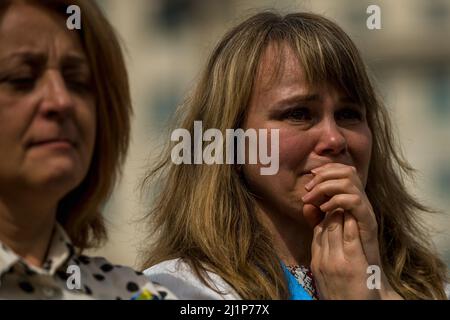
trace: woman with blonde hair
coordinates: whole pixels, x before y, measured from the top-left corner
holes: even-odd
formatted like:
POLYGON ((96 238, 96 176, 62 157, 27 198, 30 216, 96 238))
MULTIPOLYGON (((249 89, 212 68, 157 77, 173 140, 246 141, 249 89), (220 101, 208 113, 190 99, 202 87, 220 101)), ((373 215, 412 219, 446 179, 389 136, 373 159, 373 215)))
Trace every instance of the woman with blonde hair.
POLYGON ((113 188, 128 147, 131 109, 127 72, 119 43, 111 26, 94 2, 87 0, 41 0, 37 1, 2 0, 0 4, 0 253, 0 299, 159 299, 172 296, 164 288, 154 285, 144 276, 128 267, 116 266, 101 257, 90 257, 83 255, 83 250, 99 245, 107 237, 101 210, 113 188), (77 5, 81 11, 81 30, 69 30, 66 25, 68 6, 77 5))
MULTIPOLYGON (((296 13, 283 16, 269 11, 251 17, 228 32, 214 50, 195 90, 178 110, 176 127, 188 130, 191 136, 195 136, 194 121, 202 121, 203 130, 216 128, 225 136, 227 129, 267 129, 271 136, 278 131, 279 143, 268 148, 279 157, 279 170, 273 175, 260 174, 264 163, 224 164, 181 164, 172 162, 172 153, 176 142, 169 143, 161 159, 146 177, 146 185, 154 182, 158 191, 155 204, 148 216, 153 244, 146 249, 144 266, 149 277, 171 289, 180 298, 189 299, 445 299, 444 285, 447 275, 446 267, 437 254, 418 218, 419 212, 431 212, 407 192, 403 177, 413 172, 396 147, 388 113, 376 95, 357 49, 349 37, 335 23, 318 15, 307 13, 296 13)), ((187 152, 193 158, 195 152, 187 152)))

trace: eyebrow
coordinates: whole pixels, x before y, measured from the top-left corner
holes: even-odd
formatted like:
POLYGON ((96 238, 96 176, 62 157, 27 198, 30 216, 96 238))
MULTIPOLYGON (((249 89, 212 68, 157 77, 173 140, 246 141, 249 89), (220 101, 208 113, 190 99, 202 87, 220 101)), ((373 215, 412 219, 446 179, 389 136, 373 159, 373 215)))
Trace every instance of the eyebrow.
MULTIPOLYGON (((17 60, 24 63, 32 65, 41 65, 45 63, 48 58, 47 54, 42 53, 38 52, 25 51, 21 52, 15 52, 1 59, 0 58, 0 63, 3 62, 13 60, 17 60)), ((60 62, 60 66, 72 68, 82 66, 88 66, 86 58, 79 54, 74 53, 70 53, 63 56, 60 62)))
POLYGON ((30 64, 36 64, 40 62, 45 61, 45 55, 37 53, 25 52, 15 52, 13 53, 8 55, 0 59, 0 63, 12 61, 10 60, 16 60, 22 62, 24 62, 30 64))
POLYGON ((286 98, 284 98, 279 101, 275 103, 274 107, 278 108, 281 107, 295 103, 304 102, 310 102, 319 101, 321 97, 317 94, 313 94, 301 95, 297 94, 286 98))
MULTIPOLYGON (((277 102, 274 106, 275 108, 279 108, 284 106, 288 106, 295 103, 319 102, 322 100, 322 99, 320 95, 316 93, 311 93, 313 94, 297 94, 287 98, 285 98, 277 102)), ((346 103, 353 104, 356 106, 362 107, 352 97, 348 96, 342 96, 338 99, 340 103, 346 103)))

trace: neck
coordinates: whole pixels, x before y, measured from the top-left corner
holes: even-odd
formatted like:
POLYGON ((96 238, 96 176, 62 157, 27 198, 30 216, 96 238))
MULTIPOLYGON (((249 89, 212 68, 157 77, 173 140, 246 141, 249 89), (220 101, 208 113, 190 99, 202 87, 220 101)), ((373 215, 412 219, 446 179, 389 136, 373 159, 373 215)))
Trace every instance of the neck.
POLYGON ((300 218, 295 218, 284 212, 282 213, 275 210, 270 210, 266 208, 260 208, 259 212, 262 219, 263 223, 269 230, 273 239, 275 249, 280 259, 287 265, 302 265, 309 266, 311 258, 311 244, 313 235, 313 231, 311 229, 303 219, 299 211, 298 216, 300 218))
POLYGON ((4 198, 0 196, 0 231, 0 240, 31 265, 40 267, 44 262, 56 219, 56 205, 42 206, 42 201, 31 201, 25 198, 18 200, 8 201, 4 198))

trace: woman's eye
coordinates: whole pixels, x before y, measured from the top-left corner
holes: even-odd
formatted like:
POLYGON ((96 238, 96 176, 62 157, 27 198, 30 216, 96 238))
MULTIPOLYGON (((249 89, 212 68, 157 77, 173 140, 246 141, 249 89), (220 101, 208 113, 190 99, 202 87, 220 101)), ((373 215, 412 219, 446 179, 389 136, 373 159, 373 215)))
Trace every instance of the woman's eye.
POLYGON ((15 78, 11 78, 6 82, 16 90, 19 91, 28 91, 33 89, 35 85, 35 79, 32 77, 19 77, 15 78))
POLYGON ((67 83, 68 87, 72 90, 79 93, 86 93, 91 91, 92 89, 91 83, 86 81, 74 80, 68 80, 67 83))
POLYGON ((335 116, 336 120, 345 121, 351 120, 356 121, 361 121, 363 118, 363 116, 361 112, 357 110, 349 108, 345 108, 340 110, 335 114, 335 116))
POLYGON ((305 108, 297 108, 290 110, 285 114, 285 118, 289 120, 298 121, 307 121, 312 119, 311 113, 310 113, 309 109, 305 108))

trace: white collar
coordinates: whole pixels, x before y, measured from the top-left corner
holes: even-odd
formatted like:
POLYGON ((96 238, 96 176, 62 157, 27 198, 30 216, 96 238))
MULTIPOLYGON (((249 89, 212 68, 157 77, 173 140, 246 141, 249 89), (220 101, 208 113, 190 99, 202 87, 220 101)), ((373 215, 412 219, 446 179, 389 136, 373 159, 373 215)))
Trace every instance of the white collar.
POLYGON ((6 272, 16 265, 19 264, 23 265, 27 270, 41 274, 53 275, 65 262, 75 254, 75 249, 70 239, 64 229, 59 223, 55 223, 55 224, 49 244, 47 255, 43 264, 40 268, 29 264, 20 256, 16 254, 13 250, 0 241, 0 277, 6 272))

